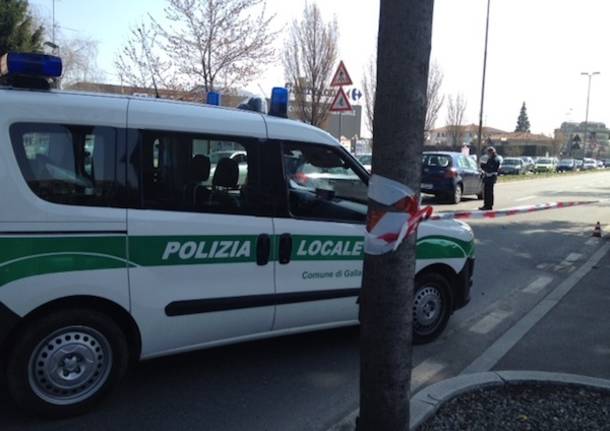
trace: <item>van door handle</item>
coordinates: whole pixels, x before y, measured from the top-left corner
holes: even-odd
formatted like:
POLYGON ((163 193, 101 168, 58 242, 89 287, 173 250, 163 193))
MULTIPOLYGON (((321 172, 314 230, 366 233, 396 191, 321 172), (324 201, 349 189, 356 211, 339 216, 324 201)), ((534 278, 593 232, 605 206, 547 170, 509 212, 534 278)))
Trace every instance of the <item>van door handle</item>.
POLYGON ((283 265, 287 264, 291 261, 292 247, 292 238, 291 234, 285 234, 280 235, 279 246, 279 263, 283 265))
POLYGON ((270 235, 266 234, 260 234, 257 239, 257 266, 266 266, 269 262, 271 250, 271 240, 270 235))

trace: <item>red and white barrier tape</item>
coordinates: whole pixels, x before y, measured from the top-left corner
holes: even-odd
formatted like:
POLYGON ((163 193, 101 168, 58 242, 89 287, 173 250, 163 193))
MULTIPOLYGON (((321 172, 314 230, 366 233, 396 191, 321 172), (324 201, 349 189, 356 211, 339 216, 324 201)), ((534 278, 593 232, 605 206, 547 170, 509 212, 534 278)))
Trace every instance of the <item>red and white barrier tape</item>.
POLYGON ((372 175, 369 184, 368 196, 374 206, 369 212, 367 222, 367 231, 365 245, 365 253, 373 255, 379 255, 395 251, 406 237, 416 232, 420 222, 428 220, 473 219, 492 219, 547 210, 595 204, 601 201, 580 201, 554 202, 496 210, 460 211, 433 215, 432 206, 420 208, 419 202, 413 190, 403 184, 378 175, 372 175))
POLYGON ((419 224, 432 216, 432 207, 420 208, 418 199, 413 190, 403 184, 378 175, 372 175, 369 181, 368 197, 372 201, 374 206, 369 212, 367 222, 367 231, 365 245, 365 253, 373 255, 379 255, 395 251, 406 237, 416 232, 419 224))
POLYGON ((599 201, 574 201, 570 202, 555 202, 510 208, 495 211, 493 210, 486 211, 482 210, 474 211, 460 211, 433 215, 427 219, 429 220, 467 219, 491 219, 541 211, 553 209, 567 208, 576 206, 589 205, 601 202, 599 201))

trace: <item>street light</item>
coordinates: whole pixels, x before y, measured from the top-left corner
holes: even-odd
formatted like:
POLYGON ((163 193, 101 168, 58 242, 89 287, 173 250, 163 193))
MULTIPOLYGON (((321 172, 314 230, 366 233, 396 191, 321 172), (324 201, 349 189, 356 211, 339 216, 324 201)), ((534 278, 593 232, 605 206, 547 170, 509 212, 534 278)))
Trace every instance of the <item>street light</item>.
POLYGON ((489 33, 489 27, 490 5, 491 0, 488 0, 487 5, 486 25, 485 36, 484 52, 483 67, 482 82, 481 95, 480 107, 479 124, 478 132, 477 153, 477 159, 478 161, 481 155, 482 143, 483 119, 485 89, 487 58, 488 37, 489 33))
POLYGON ((588 84, 587 95, 586 110, 585 127, 583 147, 583 154, 586 158, 587 143, 588 141, 588 127, 589 111, 590 99, 591 83, 592 77, 596 75, 600 75, 600 72, 581 72, 581 75, 588 77, 588 84))

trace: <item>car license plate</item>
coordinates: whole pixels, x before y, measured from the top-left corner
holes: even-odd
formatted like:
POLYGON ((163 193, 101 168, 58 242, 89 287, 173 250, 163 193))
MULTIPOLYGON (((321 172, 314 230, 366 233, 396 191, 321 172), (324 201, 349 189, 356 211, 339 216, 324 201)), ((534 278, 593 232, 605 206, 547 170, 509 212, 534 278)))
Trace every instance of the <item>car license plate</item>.
POLYGON ((421 185, 421 189, 424 190, 430 190, 434 187, 432 186, 434 185, 426 183, 422 183, 421 185))

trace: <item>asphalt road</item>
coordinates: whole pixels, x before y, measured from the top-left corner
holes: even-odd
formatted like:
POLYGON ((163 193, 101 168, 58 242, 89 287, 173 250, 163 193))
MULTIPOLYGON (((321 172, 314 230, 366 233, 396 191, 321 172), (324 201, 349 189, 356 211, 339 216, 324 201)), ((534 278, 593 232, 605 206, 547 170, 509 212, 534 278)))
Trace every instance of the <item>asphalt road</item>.
MULTIPOLYGON (((352 328, 268 340, 159 359, 139 364, 111 397, 94 412, 80 418, 56 422, 43 422, 28 418, 13 407, 4 392, 0 392, 0 430, 12 430, 148 430, 325 430, 355 408, 358 402, 359 348, 357 328, 352 328)), ((595 205, 535 213, 508 218, 471 222, 477 238, 477 260, 472 302, 454 315, 444 336, 432 344, 416 347, 414 353, 413 388, 417 389, 434 382, 458 374, 567 275, 573 271, 599 247, 599 241, 590 238, 594 223, 610 224, 610 206, 607 201, 595 205)), ((610 199, 610 171, 591 174, 497 184, 496 189, 496 209, 555 201, 610 199)), ((466 198, 460 205, 434 205, 439 212, 478 208, 480 201, 466 198)))

